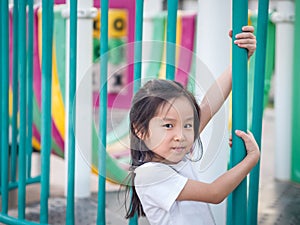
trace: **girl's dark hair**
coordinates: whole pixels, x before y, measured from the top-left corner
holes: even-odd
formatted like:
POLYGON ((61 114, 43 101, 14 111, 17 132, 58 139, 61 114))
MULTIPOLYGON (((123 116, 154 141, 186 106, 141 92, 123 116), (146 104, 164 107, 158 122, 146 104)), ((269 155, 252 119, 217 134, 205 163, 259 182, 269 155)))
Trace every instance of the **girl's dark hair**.
POLYGON ((130 137, 131 159, 131 172, 129 175, 129 184, 127 187, 127 196, 130 196, 131 201, 128 209, 126 209, 126 218, 133 217, 136 212, 138 216, 145 216, 142 206, 135 189, 134 182, 135 172, 134 174, 134 169, 143 164, 152 161, 154 154, 150 149, 148 149, 143 140, 138 137, 144 137, 148 135, 149 122, 156 114, 158 109, 174 99, 184 96, 190 102, 193 107, 194 115, 194 141, 198 139, 201 145, 199 137, 200 115, 200 108, 193 94, 188 91, 179 83, 175 81, 168 80, 154 79, 155 80, 148 81, 135 95, 132 101, 132 105, 129 116, 130 116, 130 137))

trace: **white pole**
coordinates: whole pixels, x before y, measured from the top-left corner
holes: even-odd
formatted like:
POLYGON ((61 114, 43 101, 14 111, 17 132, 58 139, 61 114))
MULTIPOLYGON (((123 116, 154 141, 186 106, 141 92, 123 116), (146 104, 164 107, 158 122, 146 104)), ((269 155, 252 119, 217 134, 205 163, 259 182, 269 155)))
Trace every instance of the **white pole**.
MULTIPOLYGON (((152 44, 150 44, 150 42, 153 38, 153 32, 155 32, 153 29, 153 18, 161 13, 163 8, 163 4, 162 0, 147 0, 145 1, 144 2, 144 8, 143 29, 143 40, 145 44, 143 46, 143 61, 144 61, 150 58, 151 48, 148 47, 152 44)), ((145 74, 145 69, 149 66, 147 61, 147 63, 142 63, 142 79, 145 74)))
POLYGON ((153 34, 152 19, 154 16, 158 16, 162 11, 163 7, 163 3, 162 0, 146 0, 148 1, 144 1, 144 10, 143 29, 143 40, 148 41, 150 41, 152 38, 153 34))
MULTIPOLYGON (((198 0, 197 43, 197 67, 196 84, 206 90, 211 82, 212 83, 230 64, 230 45, 231 41, 228 35, 229 30, 231 27, 231 1, 229 0, 224 1, 214 0, 198 0)), ((204 146, 207 151, 204 155, 199 169, 202 171, 201 177, 207 181, 212 181, 227 170, 228 156, 229 151, 228 144, 228 110, 228 106, 222 108, 215 116, 201 135, 204 146)), ((226 200, 224 202, 218 205, 211 205, 216 224, 226 224, 226 200)))
POLYGON ((275 166, 275 178, 283 180, 290 180, 291 160, 291 121, 292 87, 293 65, 293 37, 294 30, 293 26, 294 10, 294 1, 286 1, 278 1, 276 6, 277 12, 272 17, 272 21, 276 23, 276 35, 275 70, 275 117, 276 133, 275 166))
MULTIPOLYGON (((90 186, 91 164, 92 138, 92 80, 91 76, 92 54, 92 33, 93 25, 91 16, 93 13, 92 8, 93 0, 78 0, 77 45, 77 76, 76 83, 77 81, 76 100, 76 138, 75 174, 75 197, 79 198, 88 197, 90 196, 90 186)), ((66 92, 68 94, 69 78, 69 29, 69 20, 67 20, 66 33, 67 52, 66 57, 66 92)), ((65 156, 66 176, 67 174, 67 161, 68 150, 67 129, 66 129, 65 140, 65 156)), ((66 127, 68 127, 68 114, 66 114, 66 127)), ((66 104, 66 113, 70 105, 66 104)), ((68 96, 66 93, 66 103, 68 102, 68 96)), ((65 196, 67 189, 67 185, 66 183, 65 196)), ((75 33, 70 35, 76 35, 75 33)))

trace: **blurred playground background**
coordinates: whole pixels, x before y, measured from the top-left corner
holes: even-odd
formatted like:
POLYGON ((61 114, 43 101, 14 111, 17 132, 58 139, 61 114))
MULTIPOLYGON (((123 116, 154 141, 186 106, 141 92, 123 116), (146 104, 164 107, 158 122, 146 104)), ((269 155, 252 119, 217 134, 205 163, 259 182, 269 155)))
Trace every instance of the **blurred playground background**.
MULTIPOLYGON (((68 190, 68 135, 69 117, 76 122, 76 138, 75 198, 78 204, 78 217, 86 209, 86 220, 76 220, 76 224, 94 224, 96 216, 94 209, 89 212, 88 208, 96 208, 97 177, 99 165, 98 153, 99 147, 98 133, 99 127, 99 88, 103 87, 100 81, 100 41, 101 31, 99 1, 79 1, 78 11, 77 58, 76 117, 68 113, 70 107, 68 94, 69 88, 69 23, 70 12, 65 1, 57 0, 54 5, 53 24, 52 69, 51 95, 52 103, 51 118, 50 201, 52 205, 49 209, 51 215, 56 215, 48 223, 57 224, 64 224, 65 200, 68 190)), ((300 153, 299 132, 300 126, 298 118, 300 107, 298 87, 300 68, 296 60, 300 50, 296 42, 299 38, 299 21, 300 11, 299 1, 279 1, 270 1, 267 34, 264 94, 264 107, 268 124, 268 134, 264 133, 263 148, 268 148, 263 155, 261 163, 263 177, 272 176, 267 182, 261 181, 262 185, 272 184, 274 195, 296 189, 296 201, 300 201, 298 192, 300 179, 300 153)), ((134 88, 134 70, 135 12, 135 0, 110 0, 110 5, 108 25, 107 136, 106 174, 107 208, 114 210, 106 211, 113 224, 125 224, 121 209, 123 202, 113 202, 119 187, 126 177, 129 163, 129 155, 128 112, 134 88)), ((230 63, 230 39, 227 34, 230 28, 231 8, 231 1, 221 2, 214 0, 208 3, 201 0, 179 0, 176 31, 175 79, 192 91, 200 101, 206 88, 230 63)), ((32 90, 32 95, 27 94, 27 108, 32 103, 32 138, 29 131, 30 144, 26 151, 27 179, 37 176, 42 169, 40 162, 42 122, 42 28, 43 30, 41 1, 35 1, 33 15, 33 61, 32 84, 27 84, 28 91, 32 90)), ((167 1, 157 0, 144 0, 143 31, 142 82, 154 78, 165 78, 166 62, 167 12, 167 1)), ((227 169, 228 149, 227 142, 231 124, 230 99, 203 134, 204 144, 208 152, 199 165, 199 173, 203 173, 203 179, 209 181, 227 169), (215 125, 220 120, 224 121, 222 126, 215 125)), ((13 94, 18 82, 14 61, 15 46, 14 38, 15 26, 14 15, 14 1, 10 1, 8 22, 9 26, 9 121, 10 165, 9 178, 12 182, 10 189, 17 189, 17 169, 18 129, 21 116, 18 110, 18 98, 13 94)), ((39 222, 38 200, 40 196, 35 193, 41 191, 38 181, 33 179, 27 189, 26 196, 27 207, 26 220, 39 222)), ((255 57, 251 57, 248 68, 248 125, 251 130, 252 97, 254 90, 255 57)), ((260 224, 273 224, 285 210, 271 213, 259 211, 260 224)), ((218 224, 226 224, 226 201, 217 206, 213 206, 213 212, 218 224)), ((257 19, 258 1, 249 1, 248 23, 257 28, 257 19)), ((8 216, 17 217, 17 192, 10 192, 8 216)), ((292 220, 298 222, 296 215, 287 213, 282 221, 292 220)), ((269 207, 259 202, 260 210, 269 207)), ((3 213, 3 190, 0 200, 3 213)), ((141 220, 140 224, 147 224, 147 220, 141 220)), ((5 62, 3 53, 0 62, 5 62)), ((5 211, 0 219, 6 216, 5 211)), ((5 174, 2 167, 1 174, 5 174)), ((0 185, 4 183, 2 179, 0 185)))

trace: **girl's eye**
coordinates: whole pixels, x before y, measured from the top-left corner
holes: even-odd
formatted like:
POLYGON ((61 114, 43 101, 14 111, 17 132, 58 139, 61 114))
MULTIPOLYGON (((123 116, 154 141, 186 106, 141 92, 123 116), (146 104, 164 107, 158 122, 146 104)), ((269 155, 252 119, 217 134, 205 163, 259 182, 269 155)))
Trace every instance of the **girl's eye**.
POLYGON ((192 128, 193 127, 192 124, 187 124, 183 127, 186 128, 192 128))
POLYGON ((172 124, 164 124, 163 127, 170 128, 174 127, 173 126, 172 124))

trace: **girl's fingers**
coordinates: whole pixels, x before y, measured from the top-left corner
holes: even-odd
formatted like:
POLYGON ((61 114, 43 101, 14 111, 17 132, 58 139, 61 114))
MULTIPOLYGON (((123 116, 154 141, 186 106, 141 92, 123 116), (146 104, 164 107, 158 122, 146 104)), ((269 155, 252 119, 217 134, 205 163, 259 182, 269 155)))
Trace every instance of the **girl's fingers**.
POLYGON ((252 43, 236 43, 237 46, 241 48, 245 48, 249 50, 250 51, 254 51, 255 49, 255 47, 256 45, 252 43))
POLYGON ((245 132, 241 130, 235 130, 235 134, 240 137, 242 138, 246 136, 247 136, 245 132))
POLYGON ((239 33, 235 35, 235 38, 240 39, 255 39, 255 37, 253 33, 247 32, 241 32, 243 33, 239 33))
POLYGON ((238 47, 247 49, 248 51, 248 58, 252 56, 256 48, 256 41, 255 36, 252 36, 252 33, 250 36, 248 35, 243 36, 244 35, 240 34, 242 36, 237 35, 238 36, 243 38, 237 39, 233 42, 238 46, 238 47))
POLYGON ((253 148, 259 149, 258 144, 257 144, 253 135, 250 131, 245 132, 240 130, 236 130, 235 133, 238 137, 242 138, 243 142, 244 140, 244 144, 245 143, 247 150, 249 146, 250 148, 251 149, 255 149, 253 148))
POLYGON ((235 39, 234 42, 235 43, 251 43, 255 44, 256 42, 256 41, 255 37, 251 37, 251 38, 247 36, 248 37, 239 38, 235 39))
POLYGON ((242 29, 242 31, 247 32, 254 32, 254 27, 252 26, 243 26, 242 29))
POLYGON ((238 137, 242 138, 245 143, 251 139, 250 136, 251 135, 245 132, 240 130, 236 130, 235 133, 238 137))

